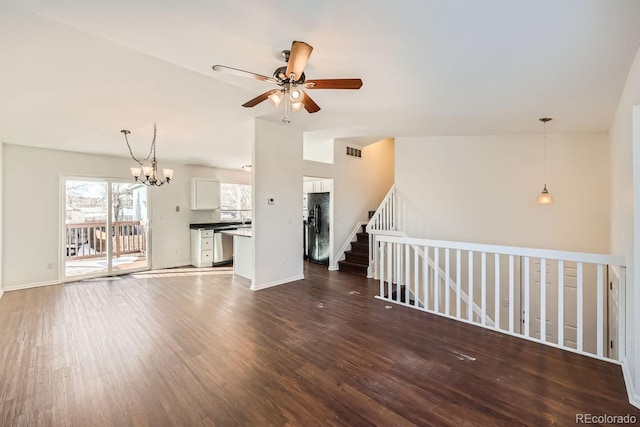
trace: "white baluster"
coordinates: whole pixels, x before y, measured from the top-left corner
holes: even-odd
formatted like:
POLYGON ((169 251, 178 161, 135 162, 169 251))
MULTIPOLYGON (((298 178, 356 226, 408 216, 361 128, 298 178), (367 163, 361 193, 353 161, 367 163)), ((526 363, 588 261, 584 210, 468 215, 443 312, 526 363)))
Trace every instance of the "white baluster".
POLYGON ((604 333, 603 323, 603 265, 598 263, 597 268, 597 302, 596 300, 597 308, 597 355, 602 357, 603 353, 603 331, 604 333))
POLYGON ((559 259, 558 264, 558 325, 558 345, 565 347, 564 346, 564 282, 564 261, 559 259))
POLYGON ((402 278, 401 276, 402 272, 401 255, 402 257, 401 244, 397 242, 396 247, 396 302, 400 303, 401 286, 401 282, 402 278))
POLYGON ((449 290, 450 272, 450 251, 447 247, 445 250, 445 277, 444 281, 445 287, 445 314, 448 315, 450 314, 450 294, 449 290))
POLYGON ((387 254, 386 258, 387 266, 387 288, 388 286, 387 299, 391 299, 392 295, 393 279, 393 250, 394 246, 392 242, 384 242, 387 246, 387 254))
POLYGON ((540 338, 542 342, 546 342, 546 259, 541 257, 540 262, 540 338))
POLYGON ((434 311, 439 313, 439 290, 440 286, 439 263, 439 248, 435 246, 434 251, 434 311))
POLYGON ((410 245, 405 243, 405 253, 404 259, 405 269, 404 280, 405 290, 404 288, 405 294, 405 303, 410 305, 410 291, 411 285, 410 262, 410 245))
POLYGON ((457 249, 456 252, 456 316, 462 320, 461 305, 461 278, 462 280, 461 273, 461 250, 457 249))
POLYGON ((530 286, 530 261, 529 257, 524 257, 524 300, 525 304, 523 317, 524 323, 524 334, 526 337, 530 337, 529 332, 530 330, 529 325, 531 317, 529 313, 530 305, 529 284, 530 286))
POLYGON ((486 325, 486 274, 487 276, 486 267, 486 252, 482 252, 481 255, 481 316, 482 314, 481 320, 482 326, 486 325))
POLYGON ((509 332, 514 333, 514 314, 515 310, 514 295, 514 280, 515 282, 514 273, 515 275, 514 268, 514 256, 509 254, 509 308, 508 306, 509 314, 509 332))
MULTIPOLYGON (((380 267, 379 278, 380 276, 380 297, 384 299, 384 260, 385 254, 384 252, 385 242, 382 242, 382 244, 380 247, 379 254, 379 258, 378 262, 376 262, 380 267)), ((374 237, 375 239, 375 234, 374 237)))
POLYGON ((468 320, 473 322, 473 306, 474 302, 473 297, 473 286, 474 288, 473 281, 474 277, 473 276, 473 251, 468 250, 468 280, 469 284, 468 293, 468 320))
POLYGON ((582 353, 583 350, 583 263, 578 261, 577 266, 577 331, 577 350, 582 353))
POLYGON ((425 293, 425 308, 429 310, 429 303, 430 281, 429 266, 428 262, 429 258, 429 247, 425 245, 424 250, 423 265, 424 270, 423 273, 425 293))
POLYGON ((496 253, 494 256, 494 268, 495 272, 494 281, 494 325, 496 328, 500 328, 500 255, 496 253))
POLYGON ((419 297, 418 299, 419 293, 419 250, 417 246, 414 246, 414 287, 415 290, 414 295, 414 304, 417 308, 418 304, 419 297))

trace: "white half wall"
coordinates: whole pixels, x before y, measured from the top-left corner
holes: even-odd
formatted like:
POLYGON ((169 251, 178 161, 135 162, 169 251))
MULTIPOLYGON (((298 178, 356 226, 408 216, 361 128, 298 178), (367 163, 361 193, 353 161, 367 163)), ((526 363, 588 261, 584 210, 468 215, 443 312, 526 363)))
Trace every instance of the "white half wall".
POLYGON ((289 282, 303 278, 303 271, 302 170, 303 133, 293 127, 256 119, 252 154, 253 174, 253 220, 254 268, 251 289, 256 290, 289 282), (273 204, 268 203, 268 199, 273 199, 273 204))
POLYGON ((396 186, 400 201, 400 229, 412 236, 436 239, 563 250, 609 253, 610 190, 609 153, 606 134, 572 135, 559 135, 547 134, 547 172, 546 183, 554 198, 553 205, 537 205, 536 198, 544 185, 543 151, 543 135, 523 135, 396 138, 396 186))
MULTIPOLYGON (((97 155, 3 144, 3 168, 2 202, 5 210, 2 219, 2 245, 12 251, 4 251, 2 258, 2 283, 5 289, 56 283, 59 279, 59 258, 61 254, 59 240, 60 216, 60 198, 59 183, 62 176, 119 178, 130 181, 129 167, 133 166, 133 161, 127 158, 97 155), (53 263, 54 269, 47 269, 49 263, 53 263)), ((151 188, 149 192, 151 231, 151 264, 154 269, 190 264, 190 242, 189 223, 214 222, 219 219, 219 212, 190 211, 190 181, 192 177, 217 178, 225 182, 250 183, 250 174, 240 171, 176 164, 159 160, 159 166, 173 168, 175 172, 172 182, 159 188, 151 188), (176 206, 180 206, 180 211, 176 213, 176 206)))
POLYGON ((640 353, 637 349, 640 337, 640 313, 635 307, 640 307, 640 275, 636 275, 635 271, 640 268, 640 103, 640 50, 638 50, 626 81, 609 133, 609 140, 611 155, 611 246, 613 254, 624 255, 627 261, 626 280, 626 299, 624 308, 626 313, 626 353, 623 360, 623 366, 631 403, 640 407, 640 353))

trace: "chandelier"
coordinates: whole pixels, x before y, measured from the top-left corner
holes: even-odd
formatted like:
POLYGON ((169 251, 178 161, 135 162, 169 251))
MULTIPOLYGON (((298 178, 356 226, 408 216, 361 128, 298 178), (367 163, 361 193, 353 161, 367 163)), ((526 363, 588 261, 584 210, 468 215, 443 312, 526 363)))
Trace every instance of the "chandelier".
POLYGON ((142 161, 138 159, 134 156, 127 137, 131 132, 128 130, 120 130, 124 135, 125 139, 130 155, 141 167, 132 167, 130 170, 136 182, 140 182, 147 186, 161 186, 166 183, 169 183, 173 176, 173 169, 163 169, 164 180, 159 179, 158 174, 155 147, 156 149, 156 126, 154 123, 154 130, 153 139, 149 153, 142 161), (151 166, 145 166, 145 162, 150 159, 151 157, 151 166), (144 178, 144 180, 141 179, 141 173, 144 178))

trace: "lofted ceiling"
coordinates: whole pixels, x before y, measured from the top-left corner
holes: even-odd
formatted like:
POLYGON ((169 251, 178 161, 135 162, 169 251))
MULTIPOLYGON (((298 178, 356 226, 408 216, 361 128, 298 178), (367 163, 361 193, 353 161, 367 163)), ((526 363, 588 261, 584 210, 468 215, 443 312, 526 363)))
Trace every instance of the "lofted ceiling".
POLYGON ((539 116, 553 116, 548 132, 607 132, 631 64, 640 42, 640 0, 485 0, 351 1, 324 0, 320 2, 289 1, 147 0, 2 0, 0 7, 0 140, 9 143, 122 156, 128 155, 120 129, 130 129, 133 150, 141 155, 148 149, 155 122, 158 127, 158 157, 186 163, 235 168, 250 162, 254 117, 280 122, 282 111, 265 102, 249 110, 240 105, 273 87, 267 83, 211 71, 211 65, 221 64, 270 76, 282 64, 279 51, 290 48, 292 40, 303 40, 315 47, 305 71, 309 79, 361 77, 365 85, 358 91, 319 90, 309 91, 322 110, 316 114, 294 113, 291 125, 301 129, 312 139, 349 138, 360 145, 388 136, 540 133, 539 116))

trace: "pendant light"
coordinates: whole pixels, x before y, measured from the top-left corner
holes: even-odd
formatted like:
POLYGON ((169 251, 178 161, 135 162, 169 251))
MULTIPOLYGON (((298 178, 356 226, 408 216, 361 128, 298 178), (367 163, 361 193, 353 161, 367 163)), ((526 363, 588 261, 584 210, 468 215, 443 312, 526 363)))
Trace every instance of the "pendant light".
POLYGON ((164 180, 161 180, 158 173, 156 155, 156 137, 157 131, 155 123, 154 126, 154 132, 149 154, 142 160, 137 159, 134 155, 129 143, 127 136, 131 133, 129 130, 121 130, 124 136, 130 155, 141 167, 136 167, 130 168, 131 173, 135 181, 143 184, 147 186, 161 186, 166 183, 168 184, 173 177, 174 170, 170 169, 163 169, 164 180), (145 162, 151 158, 151 165, 146 167, 145 162))
POLYGON ((546 123, 552 120, 551 118, 540 118, 539 121, 543 122, 544 142, 544 176, 543 176, 545 183, 543 189, 537 198, 537 204, 552 204, 553 200, 552 196, 548 191, 546 185, 546 123))

